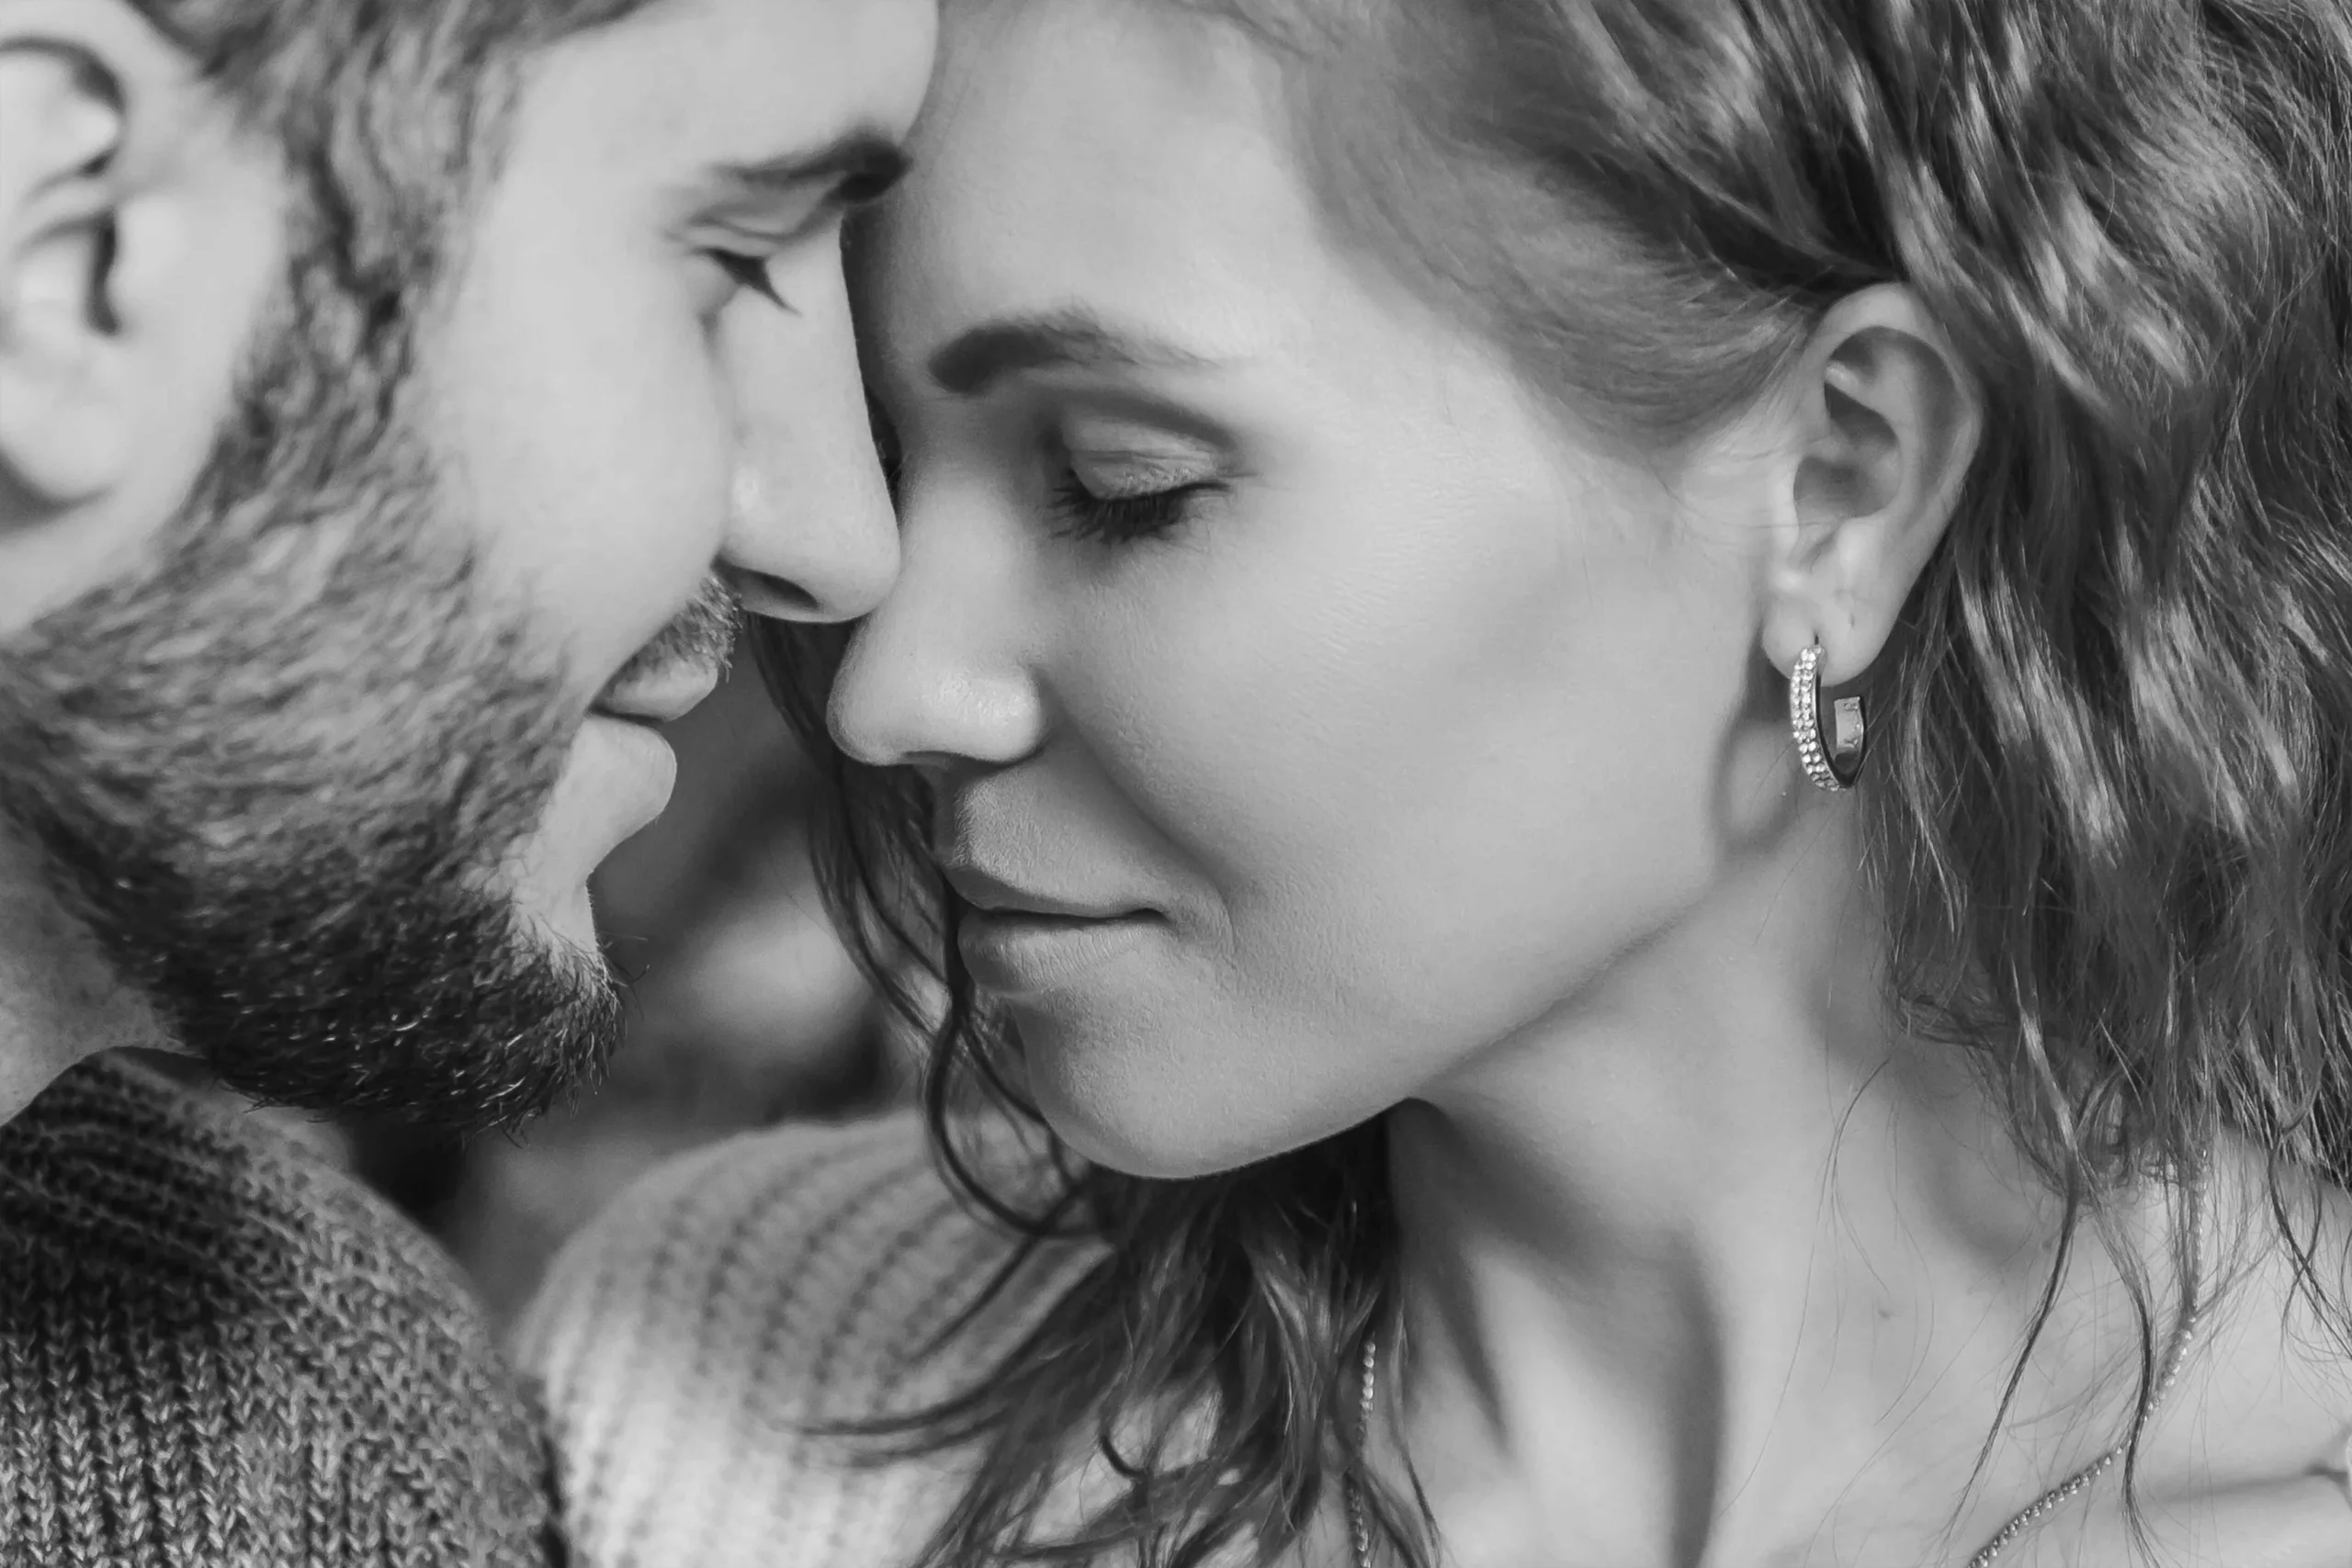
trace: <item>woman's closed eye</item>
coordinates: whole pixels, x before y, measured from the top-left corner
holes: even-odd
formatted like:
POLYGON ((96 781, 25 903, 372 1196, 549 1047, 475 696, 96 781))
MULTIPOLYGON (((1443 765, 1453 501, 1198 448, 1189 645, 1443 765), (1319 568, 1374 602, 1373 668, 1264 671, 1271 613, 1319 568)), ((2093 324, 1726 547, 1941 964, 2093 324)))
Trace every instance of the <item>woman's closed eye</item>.
POLYGON ((1058 536, 1115 547, 1169 536, 1188 521, 1199 502, 1222 486, 1218 476, 1197 468, 1130 458, 1114 461, 1072 455, 1063 465, 1052 482, 1050 501, 1058 536))

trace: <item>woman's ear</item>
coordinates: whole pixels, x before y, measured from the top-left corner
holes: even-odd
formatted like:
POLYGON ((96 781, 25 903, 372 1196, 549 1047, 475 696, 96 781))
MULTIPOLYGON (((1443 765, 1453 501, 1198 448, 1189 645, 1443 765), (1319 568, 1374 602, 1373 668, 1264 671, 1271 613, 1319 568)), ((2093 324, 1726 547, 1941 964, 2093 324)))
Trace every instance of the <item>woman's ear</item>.
POLYGON ((1821 680, 1826 686, 1853 682, 1879 658, 1914 587, 1952 518, 1981 438, 1982 392, 1922 302, 1908 288, 1885 284, 1849 296, 1826 311, 1780 390, 1776 447, 1790 458, 1778 468, 1775 541, 1767 576, 1764 651, 1784 671, 1815 641, 1824 649, 1821 680))
POLYGON ((106 577, 179 509, 230 412, 236 376, 283 260, 285 172, 273 146, 249 134, 179 51, 123 0, 0 0, 0 637, 106 577))

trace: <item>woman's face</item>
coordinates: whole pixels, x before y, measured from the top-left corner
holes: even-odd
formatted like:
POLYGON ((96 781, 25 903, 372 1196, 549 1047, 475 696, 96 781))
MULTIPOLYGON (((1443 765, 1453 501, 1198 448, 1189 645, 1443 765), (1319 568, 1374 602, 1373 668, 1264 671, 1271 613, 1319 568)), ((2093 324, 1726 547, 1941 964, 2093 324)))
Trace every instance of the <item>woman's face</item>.
POLYGON ((1037 1102, 1078 1150, 1113 1167, 1166 1177, 1231 1167, 1323 1137, 1405 1099, 1476 1091, 1478 1067, 1554 1019, 1601 1002, 1612 964, 1692 909, 1722 872, 1758 801, 1775 810, 1793 775, 1769 736, 1757 639, 1762 505, 1730 447, 1661 472, 1538 403, 1491 347, 1424 308, 1331 238, 1289 152, 1274 68, 1233 30, 1131 0, 1023 0, 951 12, 946 56, 910 185, 877 224, 860 287, 869 372, 900 440, 903 578, 857 635, 833 696, 832 727, 855 755, 928 769, 942 787, 936 851, 969 899, 1017 912, 975 921, 966 955, 1019 1022, 1037 1102))

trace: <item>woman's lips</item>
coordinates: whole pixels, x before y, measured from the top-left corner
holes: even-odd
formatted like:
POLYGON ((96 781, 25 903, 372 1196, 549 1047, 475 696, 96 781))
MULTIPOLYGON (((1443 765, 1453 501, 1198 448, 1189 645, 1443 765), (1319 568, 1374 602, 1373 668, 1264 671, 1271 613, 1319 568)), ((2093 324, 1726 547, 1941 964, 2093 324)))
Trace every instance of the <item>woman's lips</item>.
POLYGON ((1049 914, 1024 909, 967 909, 959 923, 958 944, 968 971, 978 985, 1002 998, 1025 997, 1071 988, 1149 941, 1163 920, 1148 909, 1106 917, 1049 914))

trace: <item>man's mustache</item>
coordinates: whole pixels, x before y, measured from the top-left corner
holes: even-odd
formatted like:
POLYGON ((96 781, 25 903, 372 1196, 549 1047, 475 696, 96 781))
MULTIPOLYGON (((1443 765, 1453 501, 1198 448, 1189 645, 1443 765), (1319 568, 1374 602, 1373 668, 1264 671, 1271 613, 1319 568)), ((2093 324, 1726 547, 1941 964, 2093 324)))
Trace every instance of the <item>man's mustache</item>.
POLYGON ((707 577, 694 600, 628 660, 611 681, 608 690, 624 690, 684 667, 725 671, 747 618, 737 593, 719 574, 707 577))

